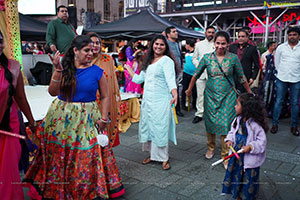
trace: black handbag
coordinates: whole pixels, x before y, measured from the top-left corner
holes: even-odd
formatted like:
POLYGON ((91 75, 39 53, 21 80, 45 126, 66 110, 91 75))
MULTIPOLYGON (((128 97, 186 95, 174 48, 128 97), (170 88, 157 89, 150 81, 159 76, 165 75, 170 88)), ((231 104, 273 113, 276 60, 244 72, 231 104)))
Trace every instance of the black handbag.
POLYGON ((216 60, 217 64, 220 70, 224 76, 231 86, 237 95, 239 96, 241 93, 233 84, 229 79, 225 73, 224 72, 218 61, 217 57, 214 53, 216 60))

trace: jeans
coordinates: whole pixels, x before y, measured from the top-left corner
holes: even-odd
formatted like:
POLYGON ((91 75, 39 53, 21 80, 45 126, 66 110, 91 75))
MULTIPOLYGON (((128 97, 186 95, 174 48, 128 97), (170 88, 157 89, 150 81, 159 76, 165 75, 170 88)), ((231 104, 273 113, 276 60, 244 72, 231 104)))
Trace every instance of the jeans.
POLYGON ((298 123, 299 107, 299 97, 300 85, 300 81, 295 83, 285 82, 283 82, 278 79, 276 79, 276 89, 277 87, 276 95, 276 99, 273 112, 273 125, 278 125, 278 121, 281 113, 282 105, 285 96, 288 88, 290 88, 290 94, 291 114, 291 127, 297 127, 298 123))

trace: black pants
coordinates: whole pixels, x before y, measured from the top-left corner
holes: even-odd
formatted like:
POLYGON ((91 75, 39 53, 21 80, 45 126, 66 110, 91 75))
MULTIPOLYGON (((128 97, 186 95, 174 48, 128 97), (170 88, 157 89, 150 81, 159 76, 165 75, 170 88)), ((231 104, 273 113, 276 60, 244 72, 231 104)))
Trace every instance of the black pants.
MULTIPOLYGON (((182 107, 185 107, 186 101, 186 96, 185 92, 188 88, 190 82, 192 78, 192 75, 186 74, 188 73, 183 72, 183 78, 182 85, 183 85, 181 97, 181 103, 182 107)), ((197 92, 196 85, 194 85, 194 87, 192 89, 192 105, 195 109, 196 108, 197 92)))

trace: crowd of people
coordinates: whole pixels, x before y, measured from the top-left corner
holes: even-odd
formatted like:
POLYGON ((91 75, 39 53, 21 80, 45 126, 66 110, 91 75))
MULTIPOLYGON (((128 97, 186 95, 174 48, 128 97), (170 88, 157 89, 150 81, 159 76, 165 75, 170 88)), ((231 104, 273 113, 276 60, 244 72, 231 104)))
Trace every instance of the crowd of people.
MULTIPOLYGON (((289 87, 291 110, 291 134, 299 136, 298 128, 300 77, 300 30, 294 27, 288 28, 288 42, 279 45, 277 49, 277 42, 271 41, 268 45, 268 50, 260 56, 256 46, 249 38, 250 32, 246 27, 239 31, 237 41, 231 43, 229 34, 212 26, 206 28, 204 40, 198 42, 187 40, 185 46, 187 52, 183 60, 178 42, 178 32, 174 26, 166 28, 163 34, 154 37, 150 43, 145 55, 139 57, 143 51, 138 46, 138 40, 132 40, 126 48, 126 61, 124 65, 126 77, 125 87, 127 92, 142 93, 141 111, 138 134, 143 150, 150 154, 140 162, 145 165, 151 162, 160 162, 163 170, 171 169, 169 153, 169 142, 176 144, 176 124, 177 116, 184 117, 180 109, 187 110, 189 102, 196 111, 192 124, 196 124, 203 119, 206 127, 207 149, 205 158, 209 160, 214 157, 216 149, 216 134, 221 136, 221 157, 226 171, 223 184, 222 193, 231 195, 236 199, 255 199, 258 194, 260 168, 266 157, 266 134, 269 129, 266 114, 271 112, 273 117, 271 133, 276 133, 284 99, 289 87), (240 157, 234 156, 226 160, 228 154, 235 154, 238 150, 240 157), (274 109, 270 110, 270 99, 275 100, 274 109), (179 93, 180 79, 182 75, 183 90, 179 93)), ((120 143, 118 127, 120 116, 119 106, 121 99, 113 58, 101 52, 101 39, 95 32, 78 36, 71 25, 67 21, 69 15, 65 6, 58 6, 58 19, 48 23, 47 44, 54 54, 50 55, 54 69, 48 91, 50 95, 56 97, 51 104, 45 117, 38 127, 33 117, 24 90, 24 86, 19 64, 15 61, 9 59, 3 54, 4 44, 3 36, 0 31, 0 97, 3 104, 0 109, 0 130, 15 133, 14 137, 0 134, 0 170, 0 194, 7 199, 24 199, 22 186, 12 182, 20 182, 18 162, 21 158, 21 148, 19 140, 15 136, 20 134, 20 110, 24 113, 28 120, 30 129, 38 138, 38 150, 23 179, 23 185, 30 188, 28 194, 32 199, 110 199, 122 196, 125 192, 112 148, 120 143)))

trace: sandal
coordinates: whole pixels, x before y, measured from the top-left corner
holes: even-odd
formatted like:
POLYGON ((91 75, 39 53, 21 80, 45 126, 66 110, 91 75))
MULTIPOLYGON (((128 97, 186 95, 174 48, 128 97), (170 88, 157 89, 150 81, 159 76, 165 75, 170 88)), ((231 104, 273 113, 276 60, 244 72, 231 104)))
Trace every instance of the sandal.
POLYGON ((171 167, 169 161, 170 160, 167 161, 162 163, 162 169, 165 170, 169 170, 171 167))
POLYGON ((144 165, 145 165, 153 161, 150 159, 152 158, 148 157, 146 158, 142 161, 143 166, 144 165))

